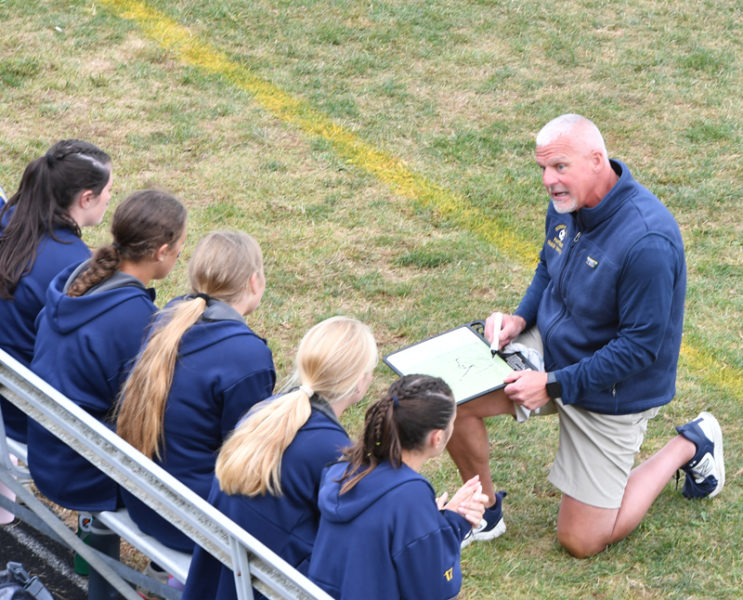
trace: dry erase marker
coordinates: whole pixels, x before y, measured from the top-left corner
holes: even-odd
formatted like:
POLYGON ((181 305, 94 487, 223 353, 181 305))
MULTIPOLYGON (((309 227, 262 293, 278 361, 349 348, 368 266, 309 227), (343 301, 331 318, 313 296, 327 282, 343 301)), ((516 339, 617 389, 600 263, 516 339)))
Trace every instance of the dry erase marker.
POLYGON ((503 315, 499 312, 495 312, 493 315, 494 322, 493 335, 493 340, 490 346, 491 354, 493 357, 498 353, 499 349, 499 335, 502 325, 502 321, 503 315))

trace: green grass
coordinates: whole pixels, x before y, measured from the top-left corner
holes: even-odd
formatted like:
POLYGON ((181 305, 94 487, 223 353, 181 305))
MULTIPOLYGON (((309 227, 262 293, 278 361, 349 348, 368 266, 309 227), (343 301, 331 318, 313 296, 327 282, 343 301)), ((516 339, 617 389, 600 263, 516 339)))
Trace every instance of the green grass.
MULTIPOLYGON (((352 314, 371 324, 383 353, 495 310, 513 311, 530 279, 540 244, 546 199, 533 158, 533 136, 548 119, 565 112, 585 113, 601 127, 611 152, 668 205, 683 229, 689 269, 685 339, 676 399, 651 423, 640 459, 658 449, 680 423, 704 408, 715 410, 726 432, 728 485, 720 497, 710 502, 686 502, 669 484, 641 526, 628 539, 595 558, 578 562, 559 549, 554 532, 558 494, 545 480, 557 442, 557 424, 550 418, 520 426, 500 418, 490 422, 492 464, 498 486, 509 490, 506 535, 492 544, 470 546, 463 555, 464 598, 736 598, 743 583, 740 567, 742 410, 738 385, 743 375, 743 212, 740 207, 743 65, 743 9, 734 1, 687 3, 629 0, 623 3, 447 0, 325 1, 153 0, 147 4, 185 28, 208 49, 194 59, 160 40, 157 33, 117 12, 117 3, 88 0, 34 3, 0 0, 1 185, 12 194, 26 163, 59 138, 75 136, 94 141, 114 156, 115 202, 141 187, 157 185, 175 192, 189 206, 189 238, 179 266, 158 288, 160 303, 185 289, 185 263, 197 239, 212 228, 244 228, 261 242, 266 259, 267 293, 249 323, 270 341, 280 375, 288 374, 298 339, 316 320, 338 313, 352 314), (214 51, 237 69, 227 74, 198 63, 214 51), (300 103, 286 105, 279 92, 300 103)), ((438 490, 454 490, 459 478, 445 455, 425 468, 438 490)), ((392 381, 392 374, 380 365, 368 399, 373 399, 392 381)), ((343 416, 350 432, 359 430, 365 403, 343 416)), ((84 234, 91 245, 107 240, 106 225, 84 234)))

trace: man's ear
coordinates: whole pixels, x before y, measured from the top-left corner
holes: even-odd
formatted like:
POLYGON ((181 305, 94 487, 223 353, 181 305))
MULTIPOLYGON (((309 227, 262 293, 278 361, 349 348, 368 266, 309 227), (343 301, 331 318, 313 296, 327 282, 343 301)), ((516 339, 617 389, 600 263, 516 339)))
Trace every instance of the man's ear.
POLYGON ((591 152, 590 158, 591 160, 591 164, 594 171, 599 171, 607 161, 602 151, 596 149, 591 152))

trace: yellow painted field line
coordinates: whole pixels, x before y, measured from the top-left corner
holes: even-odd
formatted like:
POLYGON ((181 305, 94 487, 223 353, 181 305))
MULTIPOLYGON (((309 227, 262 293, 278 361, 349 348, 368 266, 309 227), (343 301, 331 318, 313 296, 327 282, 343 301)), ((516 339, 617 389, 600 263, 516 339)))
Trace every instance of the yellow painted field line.
POLYGON ((368 172, 387 185, 398 195, 416 201, 422 206, 432 209, 445 219, 469 230, 491 243, 511 259, 530 267, 535 265, 538 248, 535 244, 526 242, 455 195, 408 169, 400 159, 385 153, 365 142, 351 132, 337 124, 302 100, 295 98, 271 83, 257 76, 247 68, 231 59, 224 53, 196 37, 186 28, 143 2, 132 0, 100 0, 123 17, 136 23, 146 34, 175 55, 185 64, 222 77, 253 96, 256 102, 266 110, 285 122, 291 124, 309 135, 322 138, 330 143, 336 153, 348 162, 368 172))
MULTIPOLYGON (((485 217, 481 211, 470 205, 459 196, 439 186, 407 168, 401 160, 375 148, 306 103, 256 75, 251 70, 229 58, 226 54, 195 36, 185 27, 143 2, 135 0, 99 0, 123 18, 135 22, 147 35, 176 56, 185 64, 222 77, 253 96, 258 104, 281 120, 295 126, 306 134, 326 140, 340 157, 373 175, 396 193, 434 211, 445 219, 491 243, 512 260, 529 267, 535 264, 538 249, 535 244, 527 242, 496 221, 485 217)), ((684 361, 694 372, 703 372, 705 381, 731 397, 736 397, 743 388, 743 374, 740 370, 725 366, 711 356, 701 353, 685 344, 681 347, 684 361)))

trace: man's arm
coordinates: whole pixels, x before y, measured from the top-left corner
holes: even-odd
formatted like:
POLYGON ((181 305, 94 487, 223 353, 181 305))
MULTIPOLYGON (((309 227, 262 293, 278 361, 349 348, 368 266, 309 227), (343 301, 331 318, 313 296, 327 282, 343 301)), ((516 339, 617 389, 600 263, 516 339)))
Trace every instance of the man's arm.
POLYGON ((525 329, 536 324, 538 308, 543 294, 550 280, 550 278, 544 257, 544 247, 540 253, 539 261, 532 280, 523 297, 514 315, 523 318, 525 323, 525 329))

